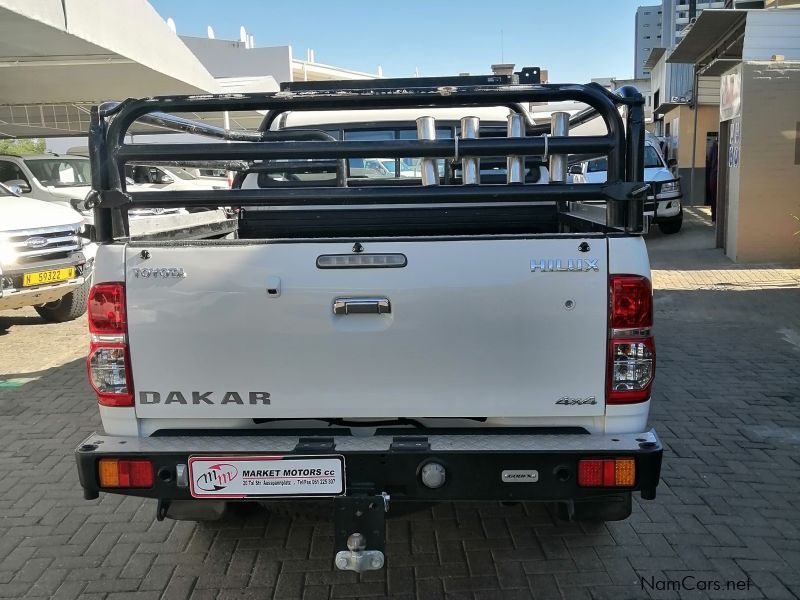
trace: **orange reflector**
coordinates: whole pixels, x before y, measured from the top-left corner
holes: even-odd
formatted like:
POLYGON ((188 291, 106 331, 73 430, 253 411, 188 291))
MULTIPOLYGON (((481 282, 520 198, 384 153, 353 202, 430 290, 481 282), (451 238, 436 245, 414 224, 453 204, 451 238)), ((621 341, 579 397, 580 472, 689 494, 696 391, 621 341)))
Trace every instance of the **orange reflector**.
POLYGON ((113 488, 148 488, 153 487, 154 480, 152 463, 148 460, 137 460, 102 458, 99 462, 98 472, 100 487, 113 488))
POLYGON ((635 462, 633 458, 620 458, 615 461, 615 486, 632 487, 635 483, 635 462))
POLYGON ((114 459, 102 458, 99 462, 99 482, 101 487, 119 487, 118 460, 114 459))
POLYGON ((635 483, 635 459, 629 458, 605 459, 584 459, 578 461, 578 483, 580 487, 633 487, 635 483))

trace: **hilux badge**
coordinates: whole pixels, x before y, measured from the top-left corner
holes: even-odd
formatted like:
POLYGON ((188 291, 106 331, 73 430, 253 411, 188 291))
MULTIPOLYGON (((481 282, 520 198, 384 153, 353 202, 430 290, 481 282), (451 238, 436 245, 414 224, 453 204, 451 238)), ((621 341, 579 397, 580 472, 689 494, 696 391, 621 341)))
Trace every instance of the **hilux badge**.
POLYGON ((574 272, 599 271, 599 259, 585 258, 579 258, 575 259, 572 258, 568 259, 532 259, 530 264, 531 272, 574 272))

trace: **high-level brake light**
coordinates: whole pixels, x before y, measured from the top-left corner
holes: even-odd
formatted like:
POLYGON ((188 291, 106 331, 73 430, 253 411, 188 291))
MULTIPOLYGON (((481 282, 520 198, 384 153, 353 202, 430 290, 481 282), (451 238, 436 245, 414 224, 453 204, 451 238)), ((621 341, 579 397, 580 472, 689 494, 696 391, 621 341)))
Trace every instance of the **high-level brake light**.
POLYGON ((611 275, 610 280, 610 331, 607 382, 607 403, 612 404, 620 404, 641 402, 649 399, 655 371, 655 347, 652 335, 653 315, 652 292, 651 283, 647 278, 636 275, 611 275))
POLYGON ((96 284, 90 291, 87 309, 91 339, 87 365, 90 383, 94 389, 100 405, 130 407, 134 405, 129 351, 128 347, 125 296, 125 288, 122 282, 96 284))

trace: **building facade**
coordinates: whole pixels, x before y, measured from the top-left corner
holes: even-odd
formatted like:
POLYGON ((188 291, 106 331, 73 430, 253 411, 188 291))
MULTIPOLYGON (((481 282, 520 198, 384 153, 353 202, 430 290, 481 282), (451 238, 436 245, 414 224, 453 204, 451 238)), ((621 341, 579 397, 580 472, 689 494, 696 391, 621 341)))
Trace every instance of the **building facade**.
POLYGON ((686 27, 706 9, 721 9, 726 8, 726 1, 675 0, 662 0, 662 24, 661 39, 665 48, 672 48, 683 39, 686 27))
POLYGON ((635 20, 635 49, 634 78, 638 79, 649 77, 650 71, 644 65, 653 47, 662 47, 662 8, 659 4, 654 6, 640 6, 637 10, 635 20))

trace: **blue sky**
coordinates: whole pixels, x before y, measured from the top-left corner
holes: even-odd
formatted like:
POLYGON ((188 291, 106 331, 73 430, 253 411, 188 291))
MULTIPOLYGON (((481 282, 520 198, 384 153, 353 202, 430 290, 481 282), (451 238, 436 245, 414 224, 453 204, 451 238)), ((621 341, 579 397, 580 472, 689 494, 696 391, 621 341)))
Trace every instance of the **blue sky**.
POLYGON ((594 77, 612 76, 623 78, 633 75, 634 22, 636 6, 656 2, 621 0, 526 0, 482 1, 406 0, 399 2, 352 0, 297 0, 293 1, 253 0, 149 0, 161 16, 174 18, 179 35, 206 36, 207 25, 212 26, 218 39, 238 39, 241 24, 254 36, 256 46, 291 45, 296 58, 306 58, 306 48, 313 48, 318 62, 374 73, 381 64, 385 76, 412 76, 417 67, 422 76, 453 75, 461 72, 488 73, 490 64, 501 62, 501 29, 503 42, 502 58, 517 65, 539 66, 549 69, 550 81, 583 83, 594 77))

